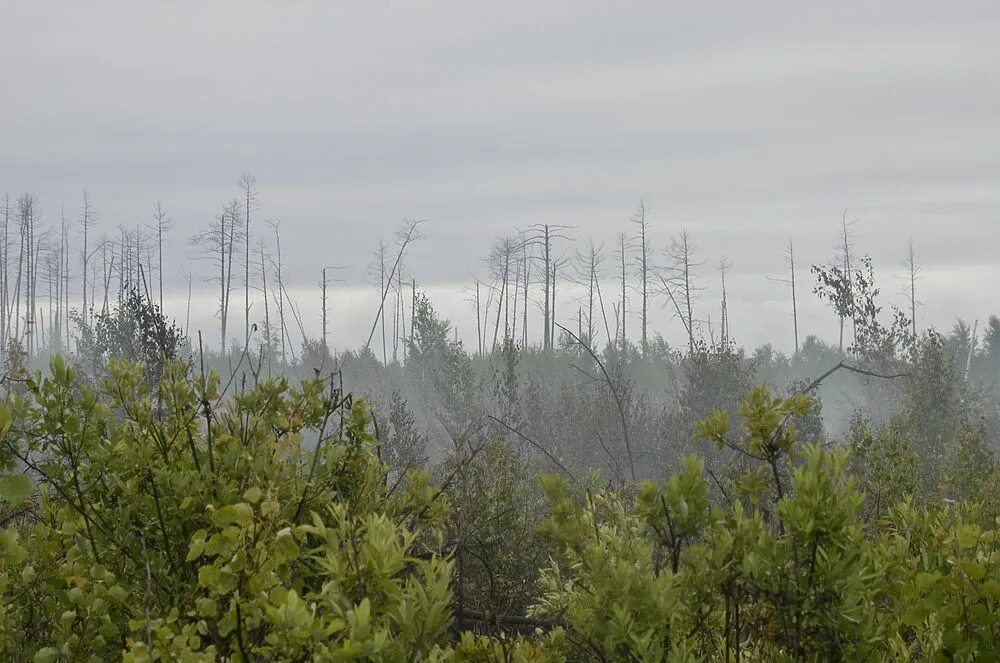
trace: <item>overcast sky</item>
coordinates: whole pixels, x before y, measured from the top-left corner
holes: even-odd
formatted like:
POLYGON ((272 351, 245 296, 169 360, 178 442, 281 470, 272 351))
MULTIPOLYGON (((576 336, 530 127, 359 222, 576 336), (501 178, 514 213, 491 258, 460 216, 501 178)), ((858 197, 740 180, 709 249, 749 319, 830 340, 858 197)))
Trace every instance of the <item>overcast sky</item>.
MULTIPOLYGON (((717 319, 718 276, 712 266, 724 253, 731 260, 730 315, 733 334, 741 343, 792 346, 787 292, 764 276, 782 274, 782 249, 791 235, 799 252, 804 332, 835 336, 835 318, 807 292, 809 263, 831 259, 842 212, 855 220, 855 248, 874 257, 884 291, 899 303, 901 264, 910 237, 923 267, 921 325, 950 326, 958 316, 972 320, 999 311, 1000 246, 1000 3, 883 0, 879 2, 463 2, 0 2, 0 194, 37 193, 47 222, 77 218, 81 191, 88 189, 104 232, 150 220, 153 202, 162 200, 175 223, 166 249, 170 312, 182 318, 186 291, 180 268, 207 278, 209 266, 189 261, 188 238, 211 222, 245 171, 258 177, 260 219, 281 219, 292 288, 313 331, 318 325, 318 280, 322 265, 347 265, 334 302, 333 342, 340 347, 359 345, 374 314, 376 294, 364 284, 365 267, 379 236, 388 238, 404 218, 427 218, 426 238, 414 246, 408 268, 464 333, 476 325, 462 289, 486 270, 482 261, 493 239, 534 222, 573 224, 575 237, 612 243, 642 196, 648 203, 658 253, 681 228, 688 229, 706 260, 700 317, 717 319)), ((210 285, 196 281, 194 326, 215 338, 210 285)), ((656 328, 674 340, 682 331, 657 304, 656 328)))

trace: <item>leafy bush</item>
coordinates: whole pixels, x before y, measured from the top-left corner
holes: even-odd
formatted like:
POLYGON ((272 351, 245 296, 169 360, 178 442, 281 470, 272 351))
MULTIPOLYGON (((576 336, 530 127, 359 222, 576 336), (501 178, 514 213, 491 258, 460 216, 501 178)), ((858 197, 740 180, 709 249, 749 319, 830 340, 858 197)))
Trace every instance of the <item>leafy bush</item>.
MULTIPOLYGON (((351 658, 438 660, 446 652, 451 600, 451 565, 437 550, 438 538, 424 531, 445 515, 448 501, 430 488, 425 475, 412 474, 404 489, 388 499, 385 468, 375 458, 366 405, 350 401, 319 378, 293 387, 283 380, 261 383, 223 400, 216 374, 188 380, 183 367, 171 364, 154 393, 138 367, 113 360, 100 393, 92 390, 58 358, 48 378, 30 377, 26 396, 11 395, 3 449, 7 468, 22 467, 39 482, 34 524, 3 530, 0 587, 6 600, 0 618, 0 651, 7 660, 192 660, 343 660, 351 658)), ((29 501, 27 475, 14 473, 4 479, 2 495, 7 504, 29 501)))
POLYGON ((997 555, 996 460, 975 429, 960 433, 934 481, 926 482, 901 428, 856 420, 850 446, 832 448, 804 438, 796 422, 807 420, 816 403, 800 393, 782 398, 763 386, 751 390, 738 410, 738 426, 720 409, 696 426, 699 436, 742 460, 733 474, 719 480, 698 457, 687 456, 672 477, 614 488, 613 483, 542 476, 538 498, 525 463, 501 444, 456 446, 456 455, 443 464, 440 484, 418 469, 394 477, 378 458, 367 405, 340 392, 330 379, 314 378, 293 386, 283 379, 226 387, 214 373, 192 377, 185 366, 166 363, 160 380, 151 384, 141 366, 113 360, 98 390, 58 358, 47 376, 32 374, 8 392, 0 414, 0 593, 0 653, 7 661, 250 661, 608 661, 997 660, 1000 655, 1000 566, 997 555))

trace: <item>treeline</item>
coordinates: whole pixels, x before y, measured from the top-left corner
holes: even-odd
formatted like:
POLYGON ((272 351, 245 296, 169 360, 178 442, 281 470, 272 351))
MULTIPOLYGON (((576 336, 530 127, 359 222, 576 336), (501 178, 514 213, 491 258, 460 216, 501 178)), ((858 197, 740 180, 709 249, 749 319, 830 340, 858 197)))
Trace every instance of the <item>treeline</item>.
MULTIPOLYGON (((0 348, 14 343, 32 358, 75 349, 78 325, 92 324, 133 289, 164 310, 165 292, 175 304, 168 312, 187 337, 202 333, 205 348, 222 353, 260 348, 285 363, 297 363, 303 345, 370 348, 383 364, 405 361, 421 283, 409 255, 425 227, 422 221, 405 221, 390 242, 379 238, 368 265, 318 264, 313 269, 294 264, 296 282, 290 283, 279 215, 265 213, 254 175, 242 174, 230 199, 204 214, 207 221, 187 237, 174 237, 174 222, 164 204, 156 201, 140 219, 123 223, 101 218, 96 202, 84 191, 78 204, 46 212, 33 194, 3 197, 0 243, 0 348), (339 285, 351 280, 346 269, 363 270, 362 280, 378 294, 366 337, 330 339, 331 299, 339 285), (192 295, 206 287, 214 291, 216 329, 191 329, 192 295), (290 286, 299 285, 306 272, 316 294, 301 302, 290 295, 290 286), (174 275, 164 265, 164 255, 188 258, 174 275)), ((476 322, 462 336, 470 353, 486 358, 506 343, 554 351, 567 329, 594 349, 634 344, 645 357, 664 335, 683 339, 680 346, 693 353, 697 344, 725 345, 738 336, 729 324, 729 280, 734 264, 724 255, 710 267, 689 231, 680 229, 667 241, 654 239, 673 226, 657 225, 643 199, 608 247, 568 225, 540 223, 517 228, 492 243, 465 291, 476 322), (670 333, 652 327, 653 314, 664 308, 673 319, 670 333)), ((795 243, 787 241, 784 275, 770 279, 788 292, 788 344, 798 354, 806 338, 799 320, 800 299, 812 293, 828 302, 839 318, 837 349, 845 351, 858 342, 853 310, 875 287, 870 260, 853 245, 853 224, 845 213, 837 227, 838 247, 828 263, 804 268, 796 263, 795 243)), ((923 276, 911 241, 906 256, 905 306, 892 312, 909 321, 909 337, 917 338, 918 286, 923 276)), ((322 263, 340 263, 336 257, 323 257, 322 263)))

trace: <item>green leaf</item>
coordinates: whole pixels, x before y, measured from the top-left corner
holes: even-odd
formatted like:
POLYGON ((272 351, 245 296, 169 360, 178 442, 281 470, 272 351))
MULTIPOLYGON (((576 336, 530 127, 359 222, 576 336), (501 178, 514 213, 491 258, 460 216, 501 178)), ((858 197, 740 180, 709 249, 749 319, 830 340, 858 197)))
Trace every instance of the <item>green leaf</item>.
POLYGON ((243 499, 247 502, 252 504, 257 503, 260 499, 262 495, 262 490, 258 487, 255 486, 248 489, 243 495, 243 499))
POLYGON ((30 497, 33 489, 33 485, 29 477, 24 474, 12 474, 0 478, 0 498, 9 503, 15 504, 23 502, 30 497))
POLYGON ((219 527, 224 527, 231 524, 236 524, 242 527, 249 526, 253 520, 253 512, 251 506, 245 503, 238 503, 229 505, 223 507, 213 514, 212 518, 213 524, 219 527))
POLYGON ((0 441, 4 438, 9 430, 12 422, 12 417, 9 411, 4 406, 0 405, 0 441))
POLYGON ((201 598, 197 600, 196 605, 199 614, 206 617, 215 617, 217 614, 217 605, 216 601, 210 598, 201 598))
POLYGON ((45 647, 37 651, 33 658, 34 663, 51 663, 57 659, 58 655, 58 651, 51 647, 45 647))
POLYGON ((959 545, 964 548, 971 548, 978 542, 980 534, 980 528, 973 524, 966 524, 959 526, 956 530, 956 539, 959 545))

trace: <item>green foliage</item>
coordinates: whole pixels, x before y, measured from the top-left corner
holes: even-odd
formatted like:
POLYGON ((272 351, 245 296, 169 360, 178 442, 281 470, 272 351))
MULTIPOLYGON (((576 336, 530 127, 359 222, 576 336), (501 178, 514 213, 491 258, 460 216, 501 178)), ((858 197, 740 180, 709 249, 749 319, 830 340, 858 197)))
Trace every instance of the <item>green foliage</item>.
POLYGON ((105 368, 111 358, 121 359, 133 362, 142 362, 147 380, 154 383, 160 379, 164 363, 179 360, 184 337, 181 329, 163 315, 158 305, 137 287, 132 286, 127 288, 112 309, 92 313, 92 319, 85 322, 79 315, 75 319, 77 327, 76 352, 81 362, 97 379, 105 377, 105 368))
MULTIPOLYGON (((168 364, 163 379, 152 392, 139 367, 114 360, 98 393, 57 357, 48 377, 32 376, 25 396, 13 395, 7 404, 14 420, 3 442, 4 458, 27 467, 39 481, 36 522, 2 532, 0 651, 6 659, 63 660, 345 660, 362 658, 440 660, 448 653, 446 632, 451 620, 450 568, 432 531, 447 511, 447 502, 417 474, 391 497, 387 495, 385 467, 376 459, 367 408, 360 400, 349 407, 340 393, 318 378, 293 387, 283 380, 263 382, 223 400, 216 374, 189 380, 182 366, 168 364)), ((8 474, 0 483, 3 500, 25 499, 24 474, 8 474)))
MULTIPOLYGON (((831 448, 803 437, 799 423, 815 412, 816 402, 800 393, 777 396, 765 385, 751 389, 734 414, 718 409, 696 426, 698 435, 740 460, 721 482, 700 458, 686 455, 667 479, 624 485, 543 475, 536 486, 526 463, 500 442, 474 446, 459 439, 455 454, 440 466, 440 484, 420 470, 393 475, 378 455, 367 404, 347 398, 326 379, 261 381, 228 394, 215 373, 191 378, 183 365, 165 364, 161 379, 151 384, 141 366, 113 360, 99 389, 57 357, 46 377, 31 374, 0 406, 0 543, 0 656, 9 661, 251 661, 718 661, 997 660, 1000 656, 1000 564, 996 553, 1000 467, 980 428, 961 427, 931 482, 919 470, 917 453, 901 426, 855 419, 848 445, 831 448)), ((405 437, 415 434, 404 408, 390 417, 405 437)))
MULTIPOLYGON (((994 530, 980 527, 978 514, 948 507, 916 506, 905 501, 878 520, 866 521, 860 517, 865 497, 850 472, 850 451, 800 442, 791 421, 812 407, 804 396, 774 397, 764 386, 754 390, 740 409, 745 436, 731 441, 728 416, 718 411, 699 425, 699 432, 719 445, 737 449, 767 469, 754 477, 775 500, 749 511, 738 497, 724 507, 711 505, 701 462, 690 457, 664 485, 644 483, 634 498, 605 490, 575 496, 566 480, 547 476, 542 482, 552 508, 542 528, 558 552, 541 576, 545 593, 532 614, 560 621, 561 636, 549 646, 571 660, 645 661, 836 660, 995 660, 1000 651, 996 635, 998 583, 994 530)), ((904 466, 910 457, 886 429, 874 434, 858 429, 855 448, 873 462, 904 466)), ((882 492, 885 499, 903 494, 896 488, 882 492)))

